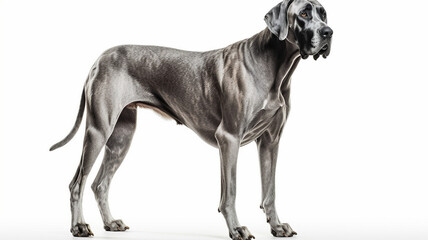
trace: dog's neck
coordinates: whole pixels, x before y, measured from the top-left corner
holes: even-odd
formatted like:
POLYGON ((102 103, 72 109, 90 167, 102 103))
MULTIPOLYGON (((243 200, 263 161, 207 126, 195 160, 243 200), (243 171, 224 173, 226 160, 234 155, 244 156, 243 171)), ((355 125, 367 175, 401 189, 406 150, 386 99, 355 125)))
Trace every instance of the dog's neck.
POLYGON ((290 77, 301 58, 299 47, 295 43, 294 36, 291 30, 289 35, 286 40, 281 41, 267 28, 247 40, 247 46, 251 46, 253 58, 252 60, 259 65, 267 65, 266 68, 272 72, 273 79, 266 79, 266 83, 275 91, 284 93, 284 92, 288 91, 290 83, 290 77))

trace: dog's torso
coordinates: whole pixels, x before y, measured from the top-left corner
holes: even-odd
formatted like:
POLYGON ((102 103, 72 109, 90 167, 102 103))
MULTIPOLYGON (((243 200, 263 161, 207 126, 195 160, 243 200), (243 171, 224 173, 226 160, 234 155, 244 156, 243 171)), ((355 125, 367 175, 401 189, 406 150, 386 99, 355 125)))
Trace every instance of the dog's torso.
POLYGON ((194 131, 210 145, 217 147, 215 136, 216 129, 225 118, 229 118, 230 128, 238 129, 238 133, 241 137, 241 145, 245 145, 258 137, 273 123, 279 128, 284 123, 288 108, 289 85, 290 77, 299 60, 298 51, 293 48, 277 48, 276 42, 270 43, 270 32, 265 30, 251 38, 236 43, 222 49, 205 52, 193 52, 161 47, 128 45, 115 47, 106 51, 97 61, 91 71, 85 87, 89 105, 100 98, 105 100, 117 99, 122 108, 126 106, 131 107, 139 105, 159 110, 194 131))

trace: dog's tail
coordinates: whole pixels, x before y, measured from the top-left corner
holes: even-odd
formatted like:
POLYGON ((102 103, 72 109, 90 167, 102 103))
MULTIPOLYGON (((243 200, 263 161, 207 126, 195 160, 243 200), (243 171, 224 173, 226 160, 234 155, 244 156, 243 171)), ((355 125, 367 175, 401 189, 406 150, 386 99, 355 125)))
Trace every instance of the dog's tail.
POLYGON ((64 139, 57 143, 52 146, 49 150, 50 151, 52 151, 63 146, 69 142, 74 136, 78 130, 82 120, 85 107, 85 93, 84 89, 82 93, 81 100, 79 110, 75 123, 71 131, 70 132, 64 139))

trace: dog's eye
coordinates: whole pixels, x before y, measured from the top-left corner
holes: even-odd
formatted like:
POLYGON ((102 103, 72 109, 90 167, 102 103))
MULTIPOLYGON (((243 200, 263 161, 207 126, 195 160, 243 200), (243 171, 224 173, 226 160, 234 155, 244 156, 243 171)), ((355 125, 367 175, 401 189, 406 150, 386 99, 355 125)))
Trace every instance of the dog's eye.
POLYGON ((307 12, 306 11, 302 11, 301 13, 300 11, 300 16, 304 18, 307 18, 308 16, 307 12))

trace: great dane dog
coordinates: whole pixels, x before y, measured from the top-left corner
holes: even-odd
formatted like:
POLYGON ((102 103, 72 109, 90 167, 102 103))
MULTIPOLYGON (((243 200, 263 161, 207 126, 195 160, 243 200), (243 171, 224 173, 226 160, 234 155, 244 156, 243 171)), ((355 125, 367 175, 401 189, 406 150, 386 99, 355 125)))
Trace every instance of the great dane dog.
POLYGON ((107 231, 124 231, 129 228, 120 220, 116 220, 110 213, 108 201, 109 186, 115 172, 122 162, 129 148, 136 127, 137 107, 149 108, 190 128, 209 144, 219 148, 221 168, 221 198, 218 210, 224 215, 230 236, 233 240, 246 240, 254 238, 246 227, 240 225, 235 209, 236 183, 236 168, 239 147, 254 141, 257 143, 261 167, 262 195, 261 207, 265 212, 273 235, 279 237, 290 237, 296 234, 289 225, 280 221, 275 208, 275 172, 280 136, 289 111, 290 79, 300 60, 312 55, 315 60, 320 56, 326 57, 330 54, 332 30, 327 24, 326 10, 315 0, 283 0, 266 14, 265 19, 268 28, 250 38, 231 44, 225 48, 206 52, 193 52, 161 47, 128 45, 115 47, 106 51, 100 56, 91 69, 83 90, 79 111, 74 127, 65 139, 52 146, 50 150, 63 146, 75 135, 81 122, 85 106, 87 110, 84 144, 80 162, 76 173, 69 186, 71 194, 71 210, 72 214, 71 231, 74 236, 85 237, 93 235, 89 227, 85 222, 82 211, 82 196, 87 177, 97 157, 105 145, 105 153, 103 161, 92 187, 107 231))

